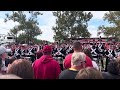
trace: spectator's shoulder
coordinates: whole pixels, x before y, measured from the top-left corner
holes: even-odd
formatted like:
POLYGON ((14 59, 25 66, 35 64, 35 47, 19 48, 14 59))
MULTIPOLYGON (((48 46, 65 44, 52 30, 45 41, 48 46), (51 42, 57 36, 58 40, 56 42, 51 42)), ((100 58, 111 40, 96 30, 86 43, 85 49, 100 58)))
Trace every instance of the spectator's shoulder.
POLYGON ((67 77, 67 75, 70 70, 68 69, 66 69, 62 71, 59 75, 59 79, 66 79, 67 77))
POLYGON ((72 55, 72 53, 71 53, 67 55, 66 56, 65 58, 71 57, 72 55))
POLYGON ((56 64, 60 64, 54 59, 51 61, 55 63, 56 64))
POLYGON ((39 59, 37 59, 32 63, 35 64, 40 61, 39 60, 39 59))
POLYGON ((102 72, 103 77, 104 79, 108 79, 110 76, 111 75, 107 72, 102 72))

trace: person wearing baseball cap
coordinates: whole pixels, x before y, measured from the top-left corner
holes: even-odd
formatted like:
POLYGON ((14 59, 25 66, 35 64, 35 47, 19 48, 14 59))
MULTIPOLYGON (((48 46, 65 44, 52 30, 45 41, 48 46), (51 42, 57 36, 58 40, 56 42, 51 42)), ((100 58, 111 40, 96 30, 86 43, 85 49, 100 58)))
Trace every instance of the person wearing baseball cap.
POLYGON ((59 75, 61 71, 61 69, 59 63, 55 60, 53 59, 52 54, 52 47, 48 45, 45 45, 43 48, 42 53, 43 51, 43 54, 39 59, 35 60, 33 64, 34 76, 35 79, 58 79, 59 75))
POLYGON ((0 47, 0 55, 2 55, 2 54, 7 52, 7 49, 5 47, 1 46, 0 47))
POLYGON ((1 68, 1 72, 4 73, 6 73, 8 63, 8 59, 6 59, 7 57, 7 52, 8 52, 10 51, 5 48, 6 47, 0 46, 0 56, 2 64, 0 68, 1 68))

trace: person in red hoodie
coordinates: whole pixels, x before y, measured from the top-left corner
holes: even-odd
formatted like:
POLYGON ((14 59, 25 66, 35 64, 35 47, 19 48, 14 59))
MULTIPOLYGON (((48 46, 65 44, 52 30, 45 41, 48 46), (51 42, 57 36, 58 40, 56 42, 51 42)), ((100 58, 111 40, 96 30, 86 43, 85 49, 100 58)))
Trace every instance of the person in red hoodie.
MULTIPOLYGON (((71 67, 71 62, 72 54, 74 53, 69 53, 71 54, 68 54, 65 58, 63 62, 63 65, 64 69, 67 69, 71 67)), ((74 42, 73 47, 74 52, 82 52, 83 51, 82 46, 80 42, 74 42)), ((88 67, 93 67, 92 60, 90 59, 91 58, 86 55, 86 62, 85 66, 88 67)))
POLYGON ((60 75, 61 71, 59 63, 55 60, 53 59, 52 54, 52 50, 51 46, 47 45, 43 47, 43 57, 42 55, 39 59, 35 60, 33 64, 34 76, 35 79, 58 79, 59 77, 59 73, 60 75))

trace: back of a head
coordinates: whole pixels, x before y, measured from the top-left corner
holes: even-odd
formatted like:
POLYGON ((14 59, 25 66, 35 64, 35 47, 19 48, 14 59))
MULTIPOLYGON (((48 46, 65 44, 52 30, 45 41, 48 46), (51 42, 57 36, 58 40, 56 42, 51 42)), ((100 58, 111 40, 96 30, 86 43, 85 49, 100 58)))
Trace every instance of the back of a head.
POLYGON ((37 55, 37 59, 39 59, 43 54, 41 50, 36 53, 37 55))
POLYGON ((120 73, 120 61, 118 60, 114 60, 110 61, 110 62, 107 67, 108 67, 108 72, 112 74, 119 75, 120 73))
POLYGON ((74 51, 82 51, 82 46, 80 42, 75 42, 74 41, 73 46, 74 51))
POLYGON ((102 73, 96 69, 91 67, 86 67, 88 68, 84 68, 80 70, 77 74, 75 79, 103 79, 102 73))
POLYGON ((85 62, 86 60, 86 55, 84 53, 80 52, 75 52, 72 54, 71 65, 80 66, 81 64, 81 62, 85 62))
POLYGON ((20 77, 13 74, 7 74, 3 75, 0 75, 0 79, 23 79, 21 78, 20 77))
POLYGON ((44 49, 42 50, 44 55, 51 55, 52 53, 52 47, 50 45, 46 45, 42 48, 44 49))
POLYGON ((19 60, 15 60, 8 68, 8 69, 7 73, 10 74, 14 74, 24 79, 33 79, 33 69, 31 63, 27 60, 21 59, 17 59, 19 60))

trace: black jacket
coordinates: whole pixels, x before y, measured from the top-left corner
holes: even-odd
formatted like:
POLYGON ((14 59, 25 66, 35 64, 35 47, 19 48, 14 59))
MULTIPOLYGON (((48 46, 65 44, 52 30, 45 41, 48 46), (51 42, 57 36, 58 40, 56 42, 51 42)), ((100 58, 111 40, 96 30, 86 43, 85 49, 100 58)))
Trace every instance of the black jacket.
POLYGON ((112 73, 106 72, 102 72, 103 78, 106 79, 120 79, 120 75, 110 74, 112 73))
POLYGON ((5 59, 5 65, 7 68, 9 63, 10 65, 10 60, 9 59, 5 59))

